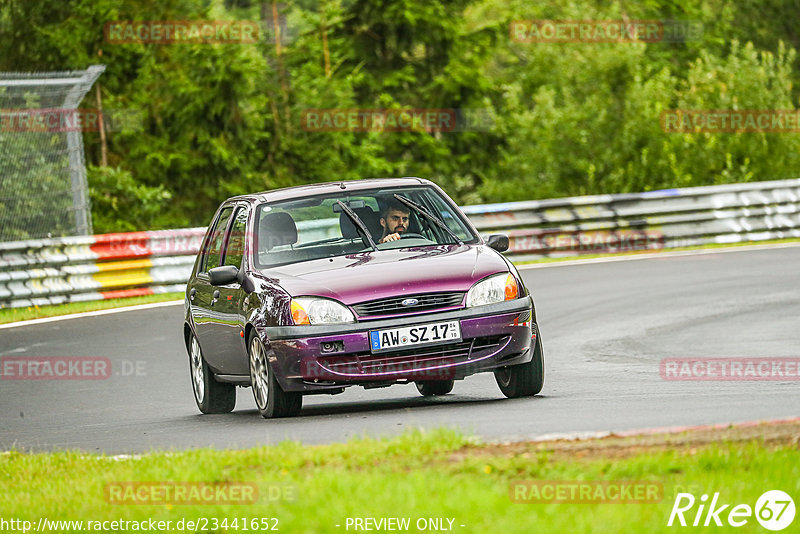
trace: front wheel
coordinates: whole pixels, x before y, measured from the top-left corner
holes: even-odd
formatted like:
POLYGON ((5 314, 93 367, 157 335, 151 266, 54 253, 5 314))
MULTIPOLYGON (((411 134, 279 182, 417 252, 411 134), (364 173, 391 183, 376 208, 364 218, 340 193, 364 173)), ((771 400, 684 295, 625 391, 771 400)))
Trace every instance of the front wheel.
POLYGON ((292 417, 300 413, 302 405, 302 394, 294 392, 284 392, 277 381, 267 359, 266 350, 254 331, 250 336, 249 347, 250 377, 255 402, 258 410, 262 417, 267 418, 292 417))
POLYGON ((541 337, 538 332, 534 347, 534 353, 530 362, 496 369, 494 373, 498 385, 502 393, 509 398, 515 398, 535 395, 541 391, 544 381, 543 350, 541 337))
POLYGON ((229 413, 234 409, 236 401, 236 385, 217 382, 212 372, 203 358, 199 343, 195 335, 191 333, 189 348, 189 362, 191 378, 196 403, 200 411, 205 414, 212 414, 229 413))
POLYGON ((435 380, 431 381, 417 381, 415 384, 420 394, 424 396, 436 396, 445 395, 451 392, 454 386, 454 380, 435 380))

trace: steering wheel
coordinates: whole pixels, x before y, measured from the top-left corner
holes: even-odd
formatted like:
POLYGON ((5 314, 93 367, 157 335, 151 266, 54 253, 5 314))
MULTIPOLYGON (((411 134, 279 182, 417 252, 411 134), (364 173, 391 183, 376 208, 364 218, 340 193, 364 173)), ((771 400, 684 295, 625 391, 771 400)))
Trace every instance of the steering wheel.
POLYGON ((400 234, 400 239, 415 238, 427 239, 422 235, 418 233, 406 232, 400 234))

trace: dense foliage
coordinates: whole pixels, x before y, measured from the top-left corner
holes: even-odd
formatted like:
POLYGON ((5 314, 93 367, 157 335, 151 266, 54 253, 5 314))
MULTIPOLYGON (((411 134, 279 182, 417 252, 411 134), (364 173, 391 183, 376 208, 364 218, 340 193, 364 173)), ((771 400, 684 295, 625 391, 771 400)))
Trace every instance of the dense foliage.
MULTIPOLYGON (((793 27, 796 3, 785 0, 650 0, 640 3, 575 0, 559 5, 521 0, 302 0, 280 4, 265 0, 1 0, 0 5, 0 71, 82 69, 99 62, 108 66, 100 81, 104 109, 137 113, 138 127, 120 127, 108 132, 108 167, 100 167, 100 135, 85 133, 95 231, 204 225, 218 202, 231 195, 302 183, 366 177, 414 175, 433 179, 462 203, 509 201, 582 194, 640 191, 671 187, 797 177, 800 137, 792 133, 664 133, 660 116, 667 109, 794 109, 798 36, 793 27), (521 19, 664 19, 702 22, 702 35, 684 42, 570 43, 522 43, 509 38, 509 23, 521 19), (301 125, 305 110, 334 109, 438 108, 481 111, 489 126, 466 131, 344 132, 309 131, 301 125), (110 44, 104 40, 103 26, 111 20, 262 20, 265 34, 258 44, 110 44), (282 37, 276 40, 275 12, 282 37)), ((82 107, 97 106, 93 90, 82 107)))

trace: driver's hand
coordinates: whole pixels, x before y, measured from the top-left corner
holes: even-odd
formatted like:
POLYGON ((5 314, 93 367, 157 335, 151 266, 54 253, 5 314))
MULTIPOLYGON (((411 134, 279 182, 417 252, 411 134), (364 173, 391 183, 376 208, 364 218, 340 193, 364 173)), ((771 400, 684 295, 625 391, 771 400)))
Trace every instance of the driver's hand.
POLYGON ((399 233, 394 233, 386 236, 379 241, 379 243, 383 243, 401 239, 399 233))

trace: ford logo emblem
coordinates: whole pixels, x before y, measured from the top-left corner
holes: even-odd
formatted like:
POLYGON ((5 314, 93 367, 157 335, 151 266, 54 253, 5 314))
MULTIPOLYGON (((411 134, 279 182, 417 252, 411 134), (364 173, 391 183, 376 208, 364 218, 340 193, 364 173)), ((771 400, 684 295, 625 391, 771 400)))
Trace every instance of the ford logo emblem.
POLYGON ((407 298, 409 299, 405 299, 400 303, 404 306, 414 306, 418 304, 419 303, 418 299, 414 298, 407 298))

